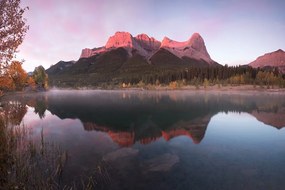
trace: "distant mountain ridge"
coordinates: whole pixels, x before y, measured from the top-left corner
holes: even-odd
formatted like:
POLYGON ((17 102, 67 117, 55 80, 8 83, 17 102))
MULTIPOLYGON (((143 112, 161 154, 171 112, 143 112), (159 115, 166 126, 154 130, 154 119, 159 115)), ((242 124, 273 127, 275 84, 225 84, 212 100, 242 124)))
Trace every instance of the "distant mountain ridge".
POLYGON ((285 73, 285 52, 281 49, 278 50, 273 52, 267 53, 261 56, 260 56, 254 61, 250 63, 249 62, 249 66, 253 67, 254 68, 275 67, 279 68, 279 70, 283 73, 285 73))

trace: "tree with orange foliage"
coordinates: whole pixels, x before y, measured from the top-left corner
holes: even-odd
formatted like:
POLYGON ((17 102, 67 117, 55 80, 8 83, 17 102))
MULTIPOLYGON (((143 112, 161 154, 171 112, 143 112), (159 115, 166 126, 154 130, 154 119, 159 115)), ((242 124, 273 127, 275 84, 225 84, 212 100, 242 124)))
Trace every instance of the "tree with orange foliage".
POLYGON ((33 77, 29 76, 27 80, 27 85, 33 90, 35 90, 36 86, 35 79, 34 81, 33 77))
POLYGON ((0 90, 4 91, 15 90, 22 90, 25 85, 26 84, 28 75, 22 67, 22 63, 18 61, 12 61, 12 62, 8 67, 4 73, 0 76, 0 90))
POLYGON ((0 89, 1 93, 0 94, 2 95, 4 91, 14 90, 12 89, 14 89, 14 85, 12 80, 8 75, 6 72, 5 74, 1 75, 0 78, 0 89))
POLYGON ((11 66, 10 64, 7 71, 9 76, 12 80, 16 90, 22 90, 26 83, 28 75, 22 67, 22 63, 18 61, 12 61, 11 66))

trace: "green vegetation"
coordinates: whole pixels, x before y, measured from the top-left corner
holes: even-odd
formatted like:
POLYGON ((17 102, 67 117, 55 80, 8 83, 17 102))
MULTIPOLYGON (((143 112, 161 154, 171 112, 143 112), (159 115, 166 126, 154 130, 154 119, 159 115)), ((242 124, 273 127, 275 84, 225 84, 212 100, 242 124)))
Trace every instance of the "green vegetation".
POLYGON ((118 48, 105 54, 88 58, 81 59, 72 66, 55 73, 50 70, 46 70, 49 75, 49 82, 51 86, 73 88, 87 87, 94 88, 122 88, 134 87, 151 89, 159 86, 174 89, 188 85, 193 86, 197 89, 202 85, 205 89, 209 86, 217 85, 220 88, 228 85, 235 86, 248 84, 253 85, 265 86, 269 88, 276 87, 285 87, 284 75, 280 74, 277 68, 255 69, 248 66, 239 66, 231 67, 214 64, 210 66, 202 61, 192 60, 187 58, 179 59, 168 52, 164 50, 160 50, 160 52, 152 56, 152 60, 146 60, 141 56, 136 54, 127 60, 127 51, 122 48, 118 48), (159 60, 167 63, 163 65, 159 60))
POLYGON ((35 82, 38 86, 39 87, 45 89, 49 88, 48 87, 48 75, 47 75, 45 70, 43 66, 40 66, 36 67, 33 73, 33 78, 35 82))

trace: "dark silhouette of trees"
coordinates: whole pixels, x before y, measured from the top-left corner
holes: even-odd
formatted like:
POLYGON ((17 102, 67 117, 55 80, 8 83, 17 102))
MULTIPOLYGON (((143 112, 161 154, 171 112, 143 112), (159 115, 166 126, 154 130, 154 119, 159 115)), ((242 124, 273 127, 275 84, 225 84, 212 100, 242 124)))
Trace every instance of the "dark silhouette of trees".
POLYGON ((48 88, 48 76, 43 66, 39 66, 37 67, 36 67, 33 73, 33 77, 35 82, 38 86, 39 87, 46 89, 48 88))

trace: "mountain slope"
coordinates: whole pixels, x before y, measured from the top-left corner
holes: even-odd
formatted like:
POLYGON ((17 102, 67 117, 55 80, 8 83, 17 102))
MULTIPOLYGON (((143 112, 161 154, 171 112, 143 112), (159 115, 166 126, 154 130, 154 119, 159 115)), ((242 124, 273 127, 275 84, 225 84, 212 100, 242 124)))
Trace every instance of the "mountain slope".
POLYGON ((268 67, 278 67, 281 72, 285 73, 285 53, 283 50, 279 49, 279 50, 269 53, 264 54, 263 56, 259 56, 256 60, 248 64, 252 67, 255 68, 261 67, 259 68, 268 67))
POLYGON ((106 73, 113 72, 119 69, 128 59, 128 52, 123 48, 116 48, 118 49, 113 49, 110 51, 90 57, 86 58, 82 58, 77 61, 70 70, 67 70, 67 73, 78 74, 99 73, 106 73))
POLYGON ((46 70, 47 74, 58 74, 70 67, 74 65, 75 63, 75 61, 60 61, 54 65, 53 64, 50 68, 46 70))

